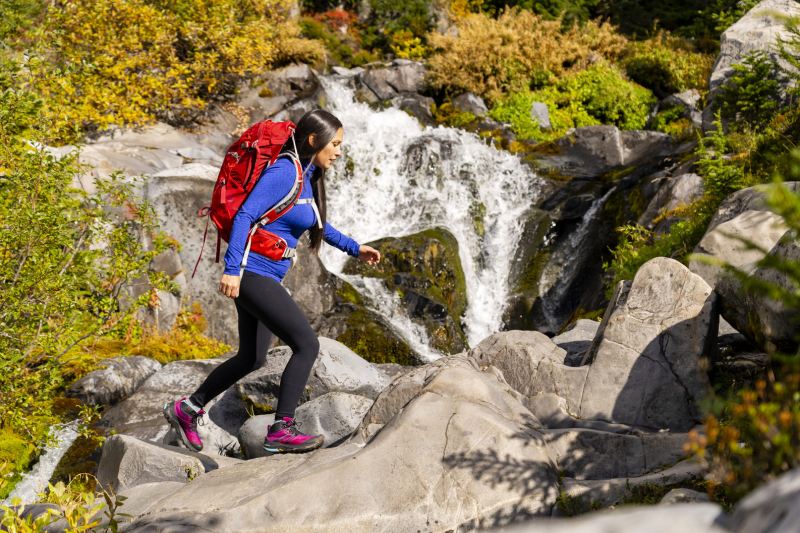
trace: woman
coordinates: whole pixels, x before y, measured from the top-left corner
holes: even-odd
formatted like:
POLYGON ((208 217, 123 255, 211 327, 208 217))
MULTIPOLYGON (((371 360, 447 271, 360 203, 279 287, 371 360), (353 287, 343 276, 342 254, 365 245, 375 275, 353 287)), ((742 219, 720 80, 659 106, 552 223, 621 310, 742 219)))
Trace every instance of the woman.
POLYGON ((290 156, 296 148, 303 170, 304 186, 298 202, 285 215, 263 228, 287 240, 288 247, 295 248, 299 238, 306 230, 310 230, 311 249, 318 253, 322 240, 371 265, 380 261, 380 253, 372 247, 361 245, 326 222, 325 172, 340 155, 343 132, 342 124, 335 116, 323 110, 314 110, 305 114, 297 124, 293 139, 285 143, 277 160, 267 168, 235 216, 225 259, 225 270, 219 284, 220 293, 233 299, 237 310, 240 343, 238 353, 215 368, 194 393, 164 406, 164 415, 190 449, 201 450, 203 445, 197 431, 197 422, 205 412, 202 407, 237 381, 263 364, 274 333, 292 349, 292 355, 282 374, 275 418, 266 435, 264 448, 271 453, 310 451, 322 445, 323 436, 300 433, 293 416, 319 351, 319 342, 307 319, 281 283, 291 264, 291 259, 274 260, 251 251, 248 255, 244 272, 240 274, 248 233, 255 221, 290 192, 296 178, 296 168, 290 156))

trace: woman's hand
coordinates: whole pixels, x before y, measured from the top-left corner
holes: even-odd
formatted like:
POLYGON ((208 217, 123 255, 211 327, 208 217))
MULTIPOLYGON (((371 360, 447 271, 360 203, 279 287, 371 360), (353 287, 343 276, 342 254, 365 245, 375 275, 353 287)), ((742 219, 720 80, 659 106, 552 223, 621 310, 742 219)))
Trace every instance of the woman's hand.
POLYGON ((231 298, 235 298, 239 296, 240 276, 223 274, 219 284, 219 290, 224 295, 231 298))
POLYGON ((361 245, 359 249, 359 259, 371 265, 377 264, 381 260, 381 255, 379 251, 367 245, 361 245))

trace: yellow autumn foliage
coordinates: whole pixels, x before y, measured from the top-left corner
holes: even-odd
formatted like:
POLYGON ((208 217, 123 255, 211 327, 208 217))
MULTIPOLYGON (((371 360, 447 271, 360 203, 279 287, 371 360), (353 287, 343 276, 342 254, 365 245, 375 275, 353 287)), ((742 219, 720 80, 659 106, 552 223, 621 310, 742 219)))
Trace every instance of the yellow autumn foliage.
POLYGON ((170 2, 163 0, 70 0, 52 6, 46 13, 44 24, 37 29, 39 46, 26 71, 28 87, 44 99, 46 112, 53 125, 54 140, 70 140, 83 131, 103 128, 112 124, 144 123, 159 118, 175 123, 190 122, 211 100, 233 92, 241 79, 266 71, 280 61, 289 62, 299 55, 301 60, 323 56, 321 48, 312 44, 299 47, 296 23, 289 20, 289 0, 181 0, 170 2))
POLYGON ((626 39, 616 33, 611 25, 591 21, 582 26, 563 30, 560 20, 546 20, 528 10, 508 9, 496 20, 484 14, 470 14, 457 21, 457 35, 431 34, 428 39, 433 52, 428 63, 428 82, 435 88, 454 94, 469 91, 484 97, 493 102, 507 94, 541 86, 568 71, 582 69, 599 57, 615 60, 625 51, 626 39))

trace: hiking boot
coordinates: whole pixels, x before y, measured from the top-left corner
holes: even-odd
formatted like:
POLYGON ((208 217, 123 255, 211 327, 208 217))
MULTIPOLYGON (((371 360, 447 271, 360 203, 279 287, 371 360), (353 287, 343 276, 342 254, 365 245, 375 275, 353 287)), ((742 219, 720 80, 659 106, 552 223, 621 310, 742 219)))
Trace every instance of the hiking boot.
POLYGON ((321 435, 309 435, 301 433, 297 427, 295 419, 291 417, 283 417, 271 425, 265 438, 264 449, 268 452, 272 453, 305 452, 318 448, 324 443, 324 437, 321 435))
POLYGON ((206 414, 203 409, 194 407, 185 396, 176 401, 172 402, 168 402, 164 405, 163 414, 172 427, 176 430, 182 441, 186 447, 195 451, 201 451, 203 447, 202 441, 197 431, 198 422, 203 426, 203 420, 202 415, 206 414))

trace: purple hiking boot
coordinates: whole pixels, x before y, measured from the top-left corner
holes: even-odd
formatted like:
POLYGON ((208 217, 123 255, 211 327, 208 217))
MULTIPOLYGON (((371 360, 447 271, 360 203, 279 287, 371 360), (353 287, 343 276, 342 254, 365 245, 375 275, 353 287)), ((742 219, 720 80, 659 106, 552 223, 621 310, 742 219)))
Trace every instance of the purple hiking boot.
POLYGON ((265 438, 264 449, 268 452, 272 453, 303 452, 309 451, 320 447, 324 441, 323 435, 309 435, 301 433, 297 427, 295 419, 291 417, 283 417, 271 425, 265 438))
POLYGON ((198 420, 201 426, 203 423, 202 415, 206 412, 201 408, 195 408, 185 396, 176 401, 172 402, 168 402, 164 405, 163 414, 172 427, 176 430, 182 441, 187 448, 197 451, 201 451, 203 447, 202 441, 197 431, 198 420))

